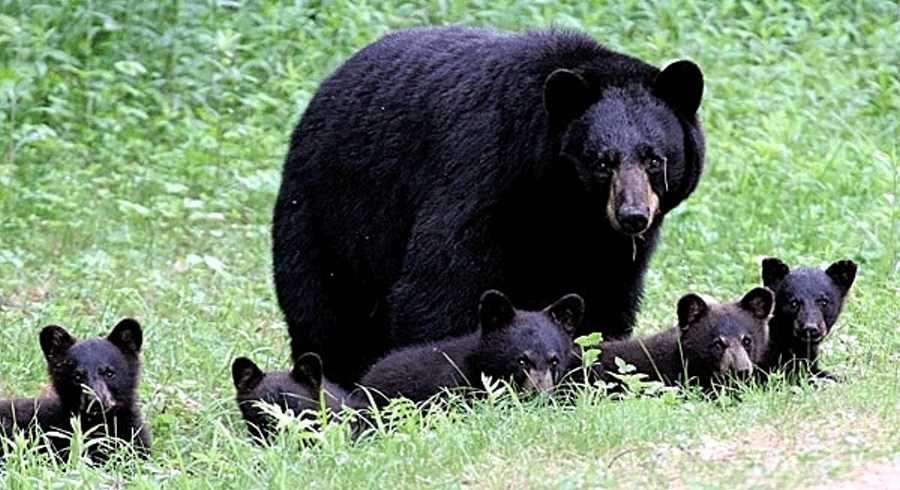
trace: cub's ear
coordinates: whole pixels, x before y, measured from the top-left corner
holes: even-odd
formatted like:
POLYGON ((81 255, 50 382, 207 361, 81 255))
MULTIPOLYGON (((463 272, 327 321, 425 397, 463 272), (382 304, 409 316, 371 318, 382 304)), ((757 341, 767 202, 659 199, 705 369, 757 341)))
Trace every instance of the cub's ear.
POLYGON ((757 287, 748 292, 740 301, 741 308, 748 312, 756 318, 761 319, 767 319, 772 313, 774 305, 774 294, 770 289, 763 287, 757 287))
POLYGON ((76 343, 76 339, 69 334, 63 327, 55 325, 51 325, 43 328, 40 333, 40 344, 46 359, 51 362, 60 358, 76 343))
POLYGON ((310 352, 301 355, 295 362, 291 374, 295 381, 308 387, 315 392, 320 390, 323 378, 323 371, 322 362, 320 356, 314 353, 310 352))
POLYGON ((234 385, 238 392, 245 392, 254 389, 262 380, 265 375, 253 361, 245 357, 239 357, 234 360, 232 364, 232 373, 234 385))
POLYGON ((138 353, 142 345, 142 329, 140 324, 135 319, 127 318, 120 321, 114 328, 111 333, 107 336, 107 340, 124 352, 131 353, 138 353))
POLYGON ((655 94, 684 115, 692 118, 696 113, 700 105, 704 89, 704 82, 702 72, 696 64, 688 60, 678 60, 665 67, 655 80, 654 87, 655 94))
POLYGON ((585 79, 573 70, 559 68, 553 71, 546 79, 544 83, 544 106, 547 113, 554 119, 563 121, 573 119, 585 111, 591 105, 591 98, 589 85, 585 79))
POLYGON ((677 305, 678 324, 681 329, 685 330, 705 316, 709 311, 709 307, 703 298, 696 294, 691 293, 682 297, 679 301, 677 305))
POLYGON ((495 330, 509 325, 515 316, 515 312, 512 304, 508 298, 502 293, 496 290, 488 290, 481 295, 479 307, 479 314, 480 324, 483 332, 495 330))
POLYGON ((789 266, 777 258, 771 257, 763 258, 762 265, 762 278, 764 286, 773 290, 777 289, 780 284, 783 280, 790 272, 789 266))
POLYGON ((573 335, 578 325, 580 324, 584 314, 585 306, 583 299, 578 294, 569 294, 564 296, 545 309, 545 311, 556 323, 560 325, 567 334, 573 335))
POLYGON ((848 259, 844 259, 833 264, 827 268, 826 273, 841 290, 841 293, 845 295, 851 287, 855 279, 857 271, 857 264, 851 260, 848 259))

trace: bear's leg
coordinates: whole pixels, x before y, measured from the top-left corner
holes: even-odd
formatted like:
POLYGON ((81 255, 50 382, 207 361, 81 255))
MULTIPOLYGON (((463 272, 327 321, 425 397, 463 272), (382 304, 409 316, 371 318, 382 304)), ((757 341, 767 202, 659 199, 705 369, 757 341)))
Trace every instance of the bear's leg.
POLYGON ((428 229, 413 229, 400 279, 394 283, 389 294, 390 340, 392 347, 439 339, 471 332, 478 327, 478 305, 480 296, 486 289, 499 287, 502 283, 499 246, 485 239, 485 234, 469 228, 465 233, 454 233, 452 229, 429 226, 428 229))

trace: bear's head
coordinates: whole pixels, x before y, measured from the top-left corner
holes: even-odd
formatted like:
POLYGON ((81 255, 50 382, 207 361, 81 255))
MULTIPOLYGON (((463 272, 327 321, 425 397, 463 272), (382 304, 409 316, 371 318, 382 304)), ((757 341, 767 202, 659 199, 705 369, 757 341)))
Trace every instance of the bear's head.
POLYGON ((323 383, 322 364, 318 354, 308 353, 298 357, 291 371, 276 371, 265 373, 252 361, 245 357, 236 358, 232 364, 232 373, 237 403, 251 435, 260 439, 268 438, 275 431, 276 420, 259 405, 263 403, 278 406, 282 411, 300 417, 308 416, 320 408, 320 394, 323 383))
POLYGON ((704 147, 702 131, 696 115, 703 93, 703 76, 698 66, 686 59, 669 65, 650 79, 622 76, 626 81, 615 83, 605 81, 589 72, 560 68, 549 74, 544 83, 544 105, 552 126, 560 133, 560 159, 564 165, 572 165, 585 190, 596 199, 597 211, 613 230, 628 236, 640 235, 652 227, 657 220, 693 192, 702 171, 704 147))
POLYGON ((113 413, 118 409, 131 409, 135 403, 140 371, 139 353, 142 343, 142 330, 140 324, 132 319, 124 319, 116 325, 109 335, 79 342, 62 327, 54 325, 46 326, 40 333, 40 344, 46 359, 53 388, 63 405, 74 414, 80 414, 83 420, 101 417, 113 413))
POLYGON ((488 290, 481 296, 479 311, 481 331, 481 346, 479 356, 483 372, 494 379, 511 379, 516 386, 529 390, 548 392, 552 390, 565 372, 569 363, 573 348, 572 336, 583 315, 585 302, 577 295, 571 294, 564 296, 541 311, 531 311, 517 310, 505 295, 495 290, 488 290))
POLYGON ((702 384, 727 378, 743 378, 750 375, 766 344, 768 336, 767 322, 773 310, 774 296, 770 289, 758 287, 748 292, 737 303, 711 304, 696 294, 685 295, 678 302, 677 310, 683 355, 687 365, 688 375, 699 379, 702 384))
POLYGON ((762 263, 762 278, 765 286, 775 291, 776 303, 775 310, 770 326, 773 342, 783 343, 782 347, 802 345, 818 345, 829 333, 840 313, 845 299, 856 277, 857 266, 852 260, 842 260, 834 263, 825 270, 815 268, 803 267, 792 270, 783 262, 776 258, 765 258, 762 263))

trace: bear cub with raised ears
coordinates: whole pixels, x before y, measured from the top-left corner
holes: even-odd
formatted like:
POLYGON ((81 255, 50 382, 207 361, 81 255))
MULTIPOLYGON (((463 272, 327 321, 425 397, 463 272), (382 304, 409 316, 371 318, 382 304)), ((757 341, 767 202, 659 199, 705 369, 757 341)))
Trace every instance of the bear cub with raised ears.
MULTIPOLYGON (((141 366, 139 355, 142 343, 141 325, 133 319, 123 319, 107 336, 78 341, 63 328, 55 325, 44 327, 40 333, 40 344, 47 362, 52 388, 48 395, 36 398, 0 400, 0 436, 12 437, 15 431, 25 431, 31 436, 54 431, 70 434, 74 431, 71 422, 73 417, 79 417, 81 430, 89 438, 109 438, 105 442, 89 446, 88 455, 93 459, 103 460, 108 456, 110 448, 117 442, 130 443, 140 456, 148 456, 151 441, 149 428, 143 423, 139 408, 137 391, 141 366)), ((70 445, 69 437, 50 437, 51 448, 58 454, 66 453, 70 445)))
POLYGON ((369 390, 376 404, 382 404, 392 398, 403 397, 417 402, 427 400, 444 389, 464 386, 480 387, 483 374, 495 379, 509 380, 518 388, 543 392, 551 391, 564 373, 569 362, 573 347, 572 336, 583 315, 584 303, 578 295, 568 294, 541 311, 529 311, 516 309, 504 294, 494 289, 482 294, 479 305, 480 329, 473 333, 396 350, 374 364, 362 378, 359 385, 369 390))
POLYGON ((819 347, 828 335, 840 314, 847 295, 856 277, 857 266, 852 260, 843 260, 833 263, 824 271, 818 268, 802 267, 792 270, 778 258, 765 258, 762 263, 762 277, 764 285, 775 291, 776 303, 774 314, 769 323, 771 340, 759 364, 760 369, 767 374, 781 369, 791 374, 806 372, 814 377, 832 379, 836 378, 818 366, 819 347))
POLYGON ((268 440, 274 435, 277 422, 274 417, 264 411, 260 403, 276 405, 284 412, 290 412, 295 416, 303 418, 309 417, 321 408, 320 394, 324 395, 325 406, 335 414, 350 402, 348 393, 337 385, 323 378, 321 360, 318 355, 310 353, 301 356, 290 371, 278 371, 264 372, 252 361, 245 357, 236 358, 232 364, 233 381, 236 389, 236 400, 249 432, 258 442, 268 440))
POLYGON ((651 336, 627 340, 600 343, 600 357, 591 374, 598 375, 605 381, 614 383, 618 381, 612 374, 619 372, 615 360, 619 358, 636 368, 636 372, 647 375, 649 379, 671 385, 695 383, 706 390, 730 378, 745 378, 752 374, 755 362, 765 346, 767 338, 767 322, 773 310, 774 295, 768 288, 756 288, 746 293, 738 302, 722 304, 709 303, 697 294, 687 294, 680 299, 677 305, 678 325, 651 336))

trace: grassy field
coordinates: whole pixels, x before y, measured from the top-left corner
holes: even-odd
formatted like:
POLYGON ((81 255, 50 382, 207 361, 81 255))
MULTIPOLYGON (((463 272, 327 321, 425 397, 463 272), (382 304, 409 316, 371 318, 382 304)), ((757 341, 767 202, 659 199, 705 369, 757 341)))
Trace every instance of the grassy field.
POLYGON ((17 489, 38 487, 307 488, 409 487, 572 488, 674 485, 686 487, 780 487, 856 478, 872 468, 900 468, 900 151, 900 9, 894 1, 622 2, 481 0, 244 2, 236 0, 184 2, 0 0, 0 394, 35 395, 47 381, 36 332, 47 323, 60 323, 81 337, 106 333, 119 318, 132 315, 145 323, 145 367, 140 396, 155 437, 153 458, 144 463, 93 467, 75 458, 63 465, 35 455, 8 458, 0 471, 0 487, 17 489), (543 400, 521 402, 506 394, 429 413, 401 408, 394 413, 398 429, 353 444, 339 423, 328 426, 316 447, 300 450, 289 433, 269 449, 250 444, 233 401, 229 365, 234 356, 249 355, 266 368, 286 367, 287 337, 271 286, 269 225, 288 135, 319 81, 355 50, 394 28, 448 22, 516 30, 554 25, 584 29, 605 44, 657 64, 679 57, 695 59, 704 69, 708 87, 701 110, 708 143, 708 169, 695 195, 671 214, 647 278, 648 290, 639 322, 642 333, 672 324, 676 298, 691 290, 730 300, 757 283, 760 256, 777 255, 791 264, 822 265, 847 256, 860 263, 860 274, 835 334, 827 342, 824 365, 850 380, 835 386, 754 388, 736 396, 708 402, 690 394, 611 401, 590 390, 566 406, 543 400))

